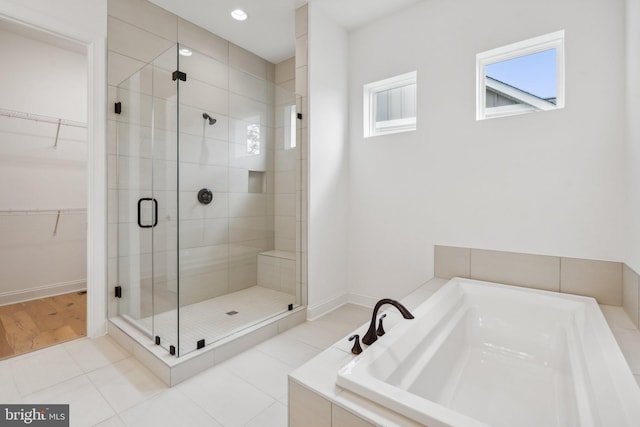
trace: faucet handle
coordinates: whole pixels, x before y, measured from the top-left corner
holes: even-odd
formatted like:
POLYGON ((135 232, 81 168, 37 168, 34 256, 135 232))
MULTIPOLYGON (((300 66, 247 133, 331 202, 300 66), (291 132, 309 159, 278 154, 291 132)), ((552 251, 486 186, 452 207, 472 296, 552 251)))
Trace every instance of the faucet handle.
POLYGON ((386 317, 386 313, 379 318, 379 320, 378 327, 376 331, 377 336, 382 336, 386 333, 383 327, 383 324, 382 319, 386 317))
POLYGON ((359 335, 355 334, 348 338, 349 341, 353 341, 355 338, 355 342, 353 347, 351 350, 352 353, 357 355, 358 354, 362 353, 363 350, 360 344, 359 335))

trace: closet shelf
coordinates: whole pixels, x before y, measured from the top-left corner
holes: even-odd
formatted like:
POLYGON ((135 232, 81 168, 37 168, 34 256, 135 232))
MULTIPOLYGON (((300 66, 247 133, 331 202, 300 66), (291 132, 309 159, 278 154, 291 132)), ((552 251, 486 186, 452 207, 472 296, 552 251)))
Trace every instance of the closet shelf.
POLYGON ((88 128, 86 123, 63 119, 29 113, 22 112, 11 110, 4 109, 0 108, 0 116, 14 118, 29 120, 40 122, 48 123, 52 124, 66 126, 82 128, 88 128))
POLYGON ((60 135, 61 126, 80 128, 87 128, 87 124, 85 123, 58 118, 56 118, 40 115, 4 109, 0 109, 0 116, 20 119, 56 125, 55 136, 53 147, 57 149, 60 135))
POLYGON ((35 215, 48 215, 71 214, 86 214, 87 209, 80 209, 69 208, 65 209, 42 209, 20 210, 0 210, 0 216, 12 216, 35 215))

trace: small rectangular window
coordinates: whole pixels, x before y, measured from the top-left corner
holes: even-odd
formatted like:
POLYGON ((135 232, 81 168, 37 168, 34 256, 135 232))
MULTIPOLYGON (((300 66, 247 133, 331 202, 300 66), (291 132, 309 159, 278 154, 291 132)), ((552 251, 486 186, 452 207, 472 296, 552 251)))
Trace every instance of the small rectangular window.
POLYGON ((284 122, 283 124, 284 128, 284 150, 293 149, 296 147, 296 130, 297 118, 296 105, 294 104, 292 105, 288 105, 284 107, 284 116, 283 114, 284 122))
POLYGON ((564 107, 564 30, 483 52, 476 56, 477 74, 477 120, 536 112, 553 110, 564 107))
POLYGON ((415 130, 417 113, 417 71, 412 72, 364 85, 364 136, 368 137, 415 130))

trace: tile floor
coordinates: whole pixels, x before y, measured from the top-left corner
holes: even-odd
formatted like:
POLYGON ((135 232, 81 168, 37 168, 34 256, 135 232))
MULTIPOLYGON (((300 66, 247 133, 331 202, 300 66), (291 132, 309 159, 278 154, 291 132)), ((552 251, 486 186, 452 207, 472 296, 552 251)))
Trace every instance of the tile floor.
MULTIPOLYGON (((71 426, 182 426, 210 426, 285 427, 287 423, 287 374, 368 320, 371 310, 352 305, 346 305, 314 321, 301 324, 255 347, 172 388, 168 388, 139 362, 107 336, 92 340, 84 338, 0 362, 0 403, 69 403, 71 407, 71 426)), ((602 306, 603 312, 640 384, 640 334, 620 307, 602 306)))
POLYGON ((287 374, 368 320, 371 310, 352 305, 346 305, 312 322, 305 322, 255 347, 172 388, 168 388, 148 370, 108 336, 91 340, 84 338, 0 362, 0 403, 70 403, 71 426, 182 426, 210 426, 285 427, 287 423, 287 374))

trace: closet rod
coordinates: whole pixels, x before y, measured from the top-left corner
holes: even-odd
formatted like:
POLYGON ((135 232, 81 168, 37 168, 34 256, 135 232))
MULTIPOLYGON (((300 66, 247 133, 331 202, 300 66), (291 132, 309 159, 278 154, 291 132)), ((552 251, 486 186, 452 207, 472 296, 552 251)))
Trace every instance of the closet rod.
POLYGON ((0 108, 0 116, 12 118, 16 118, 59 125, 66 126, 82 128, 86 128, 87 124, 85 123, 74 121, 58 118, 56 118, 40 115, 10 110, 0 108))
POLYGON ((75 209, 71 208, 69 209, 42 209, 20 210, 0 210, 0 216, 10 216, 17 215, 15 216, 26 215, 48 215, 71 214, 79 214, 86 213, 88 209, 75 209))

